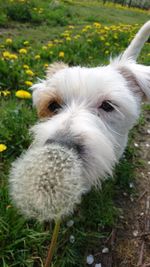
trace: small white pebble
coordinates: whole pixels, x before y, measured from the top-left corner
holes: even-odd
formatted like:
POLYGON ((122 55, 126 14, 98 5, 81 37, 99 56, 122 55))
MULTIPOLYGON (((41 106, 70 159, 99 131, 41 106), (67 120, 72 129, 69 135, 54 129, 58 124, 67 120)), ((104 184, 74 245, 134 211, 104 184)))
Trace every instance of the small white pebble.
POLYGON ((97 263, 96 262, 95 267, 102 267, 102 264, 101 263, 97 263))
POLYGON ((131 181, 131 183, 129 183, 129 187, 132 188, 134 187, 134 185, 131 181))
POLYGON ((144 212, 142 212, 141 211, 140 216, 144 216, 144 212))
POLYGON ((102 250, 102 253, 106 254, 104 253, 109 253, 109 249, 106 247, 105 246, 102 250))
POLYGON ((149 145, 147 142, 145 146, 149 148, 150 147, 150 143, 149 145))
POLYGON ((66 223, 67 227, 72 227, 74 223, 74 221, 72 220, 70 220, 66 223))
POLYGON ((149 130, 148 128, 147 133, 150 134, 150 129, 149 130))
POLYGON ((136 237, 138 236, 138 231, 136 230, 133 231, 133 236, 136 237))
POLYGON ((150 165, 150 161, 148 161, 149 166, 150 165))
POLYGON ((75 237, 72 235, 70 235, 69 240, 71 244, 72 242, 72 245, 75 241, 75 237))
POLYGON ((94 259, 93 255, 88 255, 86 259, 87 264, 89 265, 93 264, 94 260, 94 259))
POLYGON ((134 202, 134 199, 131 195, 130 200, 132 202, 134 202))
POLYGON ((139 147, 139 144, 135 143, 134 144, 135 147, 139 147))

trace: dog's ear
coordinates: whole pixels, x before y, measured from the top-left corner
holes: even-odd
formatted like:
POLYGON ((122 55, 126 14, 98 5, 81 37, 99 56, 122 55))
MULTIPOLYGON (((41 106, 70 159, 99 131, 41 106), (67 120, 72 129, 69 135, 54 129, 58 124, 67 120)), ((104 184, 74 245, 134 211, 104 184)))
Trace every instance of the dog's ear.
POLYGON ((39 82, 35 84, 31 87, 32 93, 33 106, 35 106, 36 107, 38 111, 39 117, 43 117, 47 115, 48 115, 47 109, 45 108, 49 105, 48 104, 49 99, 53 99, 51 98, 57 99, 57 96, 54 96, 53 94, 47 85, 47 80, 51 78, 52 78, 53 75, 62 69, 68 68, 68 65, 62 62, 58 62, 51 64, 48 68, 46 74, 46 78, 48 79, 43 80, 39 80, 39 82))
POLYGON ((56 72, 62 69, 68 68, 68 65, 62 62, 56 62, 54 63, 53 63, 47 68, 46 75, 47 78, 51 78, 56 72))
POLYGON ((134 63, 122 65, 118 66, 118 70, 123 76, 126 80, 129 87, 135 94, 146 96, 147 99, 150 99, 150 67, 138 64, 134 63))
POLYGON ((136 64, 136 60, 144 44, 148 39, 150 34, 150 21, 149 21, 143 25, 129 45, 125 51, 116 59, 111 61, 111 63, 123 76, 126 80, 128 84, 129 88, 135 92, 136 94, 145 95, 149 100, 150 98, 150 67, 138 64, 136 64))

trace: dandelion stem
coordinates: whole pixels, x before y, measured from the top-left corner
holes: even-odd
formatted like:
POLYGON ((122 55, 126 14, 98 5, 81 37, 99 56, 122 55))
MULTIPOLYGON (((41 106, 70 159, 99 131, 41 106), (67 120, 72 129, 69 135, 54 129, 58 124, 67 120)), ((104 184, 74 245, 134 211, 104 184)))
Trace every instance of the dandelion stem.
POLYGON ((57 240, 60 227, 60 223, 61 221, 62 220, 58 219, 55 221, 55 225, 51 241, 48 251, 47 257, 46 259, 45 266, 43 267, 50 267, 52 259, 56 246, 56 244, 57 240))

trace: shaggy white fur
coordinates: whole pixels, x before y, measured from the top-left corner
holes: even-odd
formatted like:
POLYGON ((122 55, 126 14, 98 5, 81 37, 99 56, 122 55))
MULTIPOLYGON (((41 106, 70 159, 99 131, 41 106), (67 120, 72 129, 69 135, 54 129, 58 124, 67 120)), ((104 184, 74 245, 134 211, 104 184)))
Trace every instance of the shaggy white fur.
POLYGON ((150 20, 142 27, 129 46, 123 54, 110 62, 110 65, 95 68, 75 67, 69 67, 63 64, 54 64, 50 66, 46 80, 41 81, 33 86, 33 102, 39 111, 45 109, 45 116, 46 120, 35 125, 32 130, 34 134, 34 143, 42 145, 49 139, 52 139, 61 143, 65 136, 69 139, 73 140, 73 142, 83 146, 83 152, 81 156, 83 161, 83 172, 86 177, 88 185, 98 185, 103 178, 112 173, 113 167, 122 154, 126 145, 129 131, 135 124, 140 114, 140 106, 143 95, 150 97, 150 67, 137 64, 135 61, 142 47, 150 34, 150 20), (49 116, 48 109, 51 109, 50 103, 57 103, 57 98, 61 99, 61 103, 57 112, 49 116))

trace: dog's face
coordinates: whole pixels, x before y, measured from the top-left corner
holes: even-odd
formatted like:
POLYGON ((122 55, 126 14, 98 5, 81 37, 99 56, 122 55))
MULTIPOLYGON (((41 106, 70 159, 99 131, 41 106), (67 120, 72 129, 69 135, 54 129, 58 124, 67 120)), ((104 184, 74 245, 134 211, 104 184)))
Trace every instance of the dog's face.
POLYGON ((83 166, 83 173, 87 180, 90 188, 92 184, 97 185, 107 174, 111 174, 113 167, 122 154, 126 145, 129 130, 133 127, 139 117, 141 100, 143 95, 150 96, 150 68, 142 65, 138 65, 133 61, 124 61, 119 58, 112 62, 108 66, 92 68, 70 67, 61 63, 57 63, 50 66, 47 73, 47 78, 39 83, 33 86, 33 102, 37 109, 38 114, 43 120, 33 127, 34 137, 34 144, 39 145, 43 145, 46 143, 57 142, 70 148, 74 149, 82 160, 83 166))

